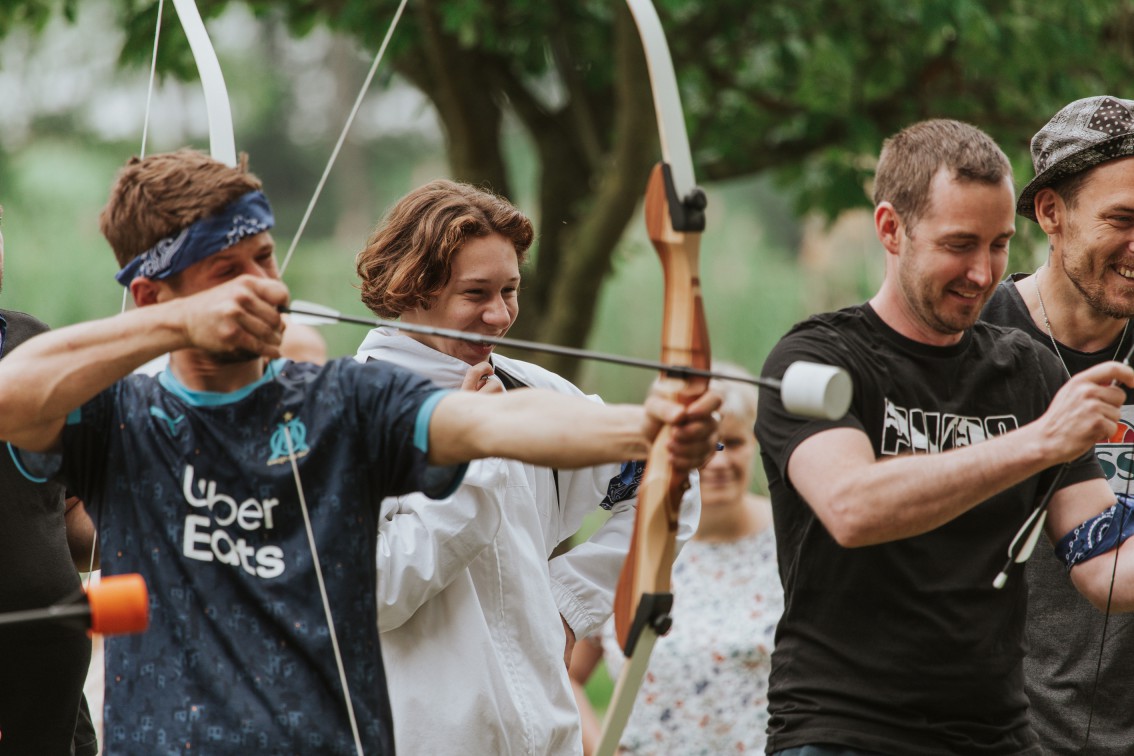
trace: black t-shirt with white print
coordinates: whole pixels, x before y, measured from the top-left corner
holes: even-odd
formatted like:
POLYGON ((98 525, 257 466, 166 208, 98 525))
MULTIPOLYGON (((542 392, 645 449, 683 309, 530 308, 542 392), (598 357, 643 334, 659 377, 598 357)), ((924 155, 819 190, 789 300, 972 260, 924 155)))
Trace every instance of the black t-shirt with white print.
MULTIPOLYGON (((805 744, 831 743, 888 754, 1039 754, 1038 741, 1027 721, 1022 669, 1026 592, 1019 573, 1000 591, 991 584, 1005 560, 1007 546, 1049 484, 1053 469, 987 499, 945 525, 913 538, 853 549, 838 546, 786 477, 788 461, 799 444, 816 433, 840 426, 866 433, 878 457, 935 453, 975 444, 1023 426, 1041 416, 1063 381, 1063 370, 1053 356, 1018 331, 979 323, 954 346, 936 347, 909 340, 886 326, 868 304, 814 317, 796 326, 774 349, 764 368, 765 376, 779 378, 793 361, 806 360, 845 367, 854 381, 853 405, 845 418, 835 421, 800 418, 786 412, 776 392, 762 391, 756 431, 772 498, 781 576, 785 587, 785 611, 778 628, 770 683, 768 752, 805 744)), ((1065 486, 1102 475, 1089 453, 1070 466, 1065 486)))

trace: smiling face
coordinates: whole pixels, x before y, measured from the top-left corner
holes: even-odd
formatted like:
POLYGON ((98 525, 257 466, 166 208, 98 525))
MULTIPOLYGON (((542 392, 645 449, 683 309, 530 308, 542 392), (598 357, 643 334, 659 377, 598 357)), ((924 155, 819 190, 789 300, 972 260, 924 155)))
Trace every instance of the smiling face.
MULTIPOLYGON (((449 280, 431 300, 428 307, 417 307, 402 313, 402 320, 410 323, 442 328, 455 329, 491 336, 504 336, 518 316, 519 263, 516 249, 504 236, 494 233, 484 237, 475 237, 466 242, 453 257, 449 280)), ((477 345, 429 335, 411 335, 416 339, 436 350, 472 365, 485 361, 492 352, 492 345, 477 345)))
POLYGON ((905 328, 899 330, 921 341, 938 344, 955 342, 979 317, 982 307, 992 295, 1007 266, 1009 240, 1015 232, 1014 219, 1015 213, 1013 189, 1009 179, 992 184, 956 178, 944 167, 932 178, 929 205, 913 228, 905 227, 894 236, 898 248, 895 262, 905 328))
POLYGON ((1069 205, 1056 198, 1051 207, 1055 224, 1047 217, 1039 219, 1052 240, 1053 250, 1052 265, 1062 270, 1092 308, 1107 316, 1122 319, 1134 317, 1134 156, 1104 163, 1091 170, 1069 205))
POLYGON ((700 482, 702 506, 708 508, 740 503, 749 487, 757 446, 752 424, 731 414, 724 414, 719 425, 720 442, 724 445, 724 449, 716 452, 700 472, 700 482))

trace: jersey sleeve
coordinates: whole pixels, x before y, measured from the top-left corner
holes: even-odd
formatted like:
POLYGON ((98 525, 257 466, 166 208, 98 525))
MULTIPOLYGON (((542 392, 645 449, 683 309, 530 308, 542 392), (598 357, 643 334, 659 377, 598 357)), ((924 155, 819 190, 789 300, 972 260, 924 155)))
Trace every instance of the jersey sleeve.
POLYGON ((386 362, 374 361, 366 363, 346 363, 359 384, 357 393, 371 469, 383 482, 384 495, 393 496, 419 491, 434 499, 447 497, 455 491, 463 479, 468 464, 441 466, 429 464, 429 423, 438 402, 449 391, 441 389, 424 377, 386 362))
POLYGON ((103 490, 108 469, 108 455, 111 445, 107 438, 113 430, 113 424, 123 386, 114 384, 71 413, 67 417, 62 434, 62 452, 59 461, 58 476, 72 494, 86 501, 92 500, 96 493, 103 490))

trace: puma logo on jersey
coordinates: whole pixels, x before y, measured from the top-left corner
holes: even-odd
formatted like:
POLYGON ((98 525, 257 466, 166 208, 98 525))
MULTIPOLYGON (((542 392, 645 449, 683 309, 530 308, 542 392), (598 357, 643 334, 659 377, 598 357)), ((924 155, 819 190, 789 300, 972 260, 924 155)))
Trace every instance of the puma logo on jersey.
POLYGON ((155 406, 150 406, 150 415, 165 422, 168 428, 170 436, 177 436, 180 429, 180 423, 185 420, 185 415, 180 415, 176 418, 171 418, 165 411, 160 408, 155 406))

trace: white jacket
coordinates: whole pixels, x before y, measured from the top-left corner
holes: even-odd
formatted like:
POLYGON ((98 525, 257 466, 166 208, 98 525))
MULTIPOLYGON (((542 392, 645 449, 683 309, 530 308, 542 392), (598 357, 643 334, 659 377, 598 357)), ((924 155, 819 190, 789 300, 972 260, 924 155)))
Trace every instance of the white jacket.
MULTIPOLYGON (((378 545, 379 627, 392 708, 397 751, 405 755, 581 754, 579 717, 563 661, 565 639, 560 614, 580 639, 598 631, 612 610, 613 595, 632 531, 635 499, 616 503, 607 522, 587 541, 549 562, 554 547, 577 532, 585 516, 598 508, 619 465, 559 471, 557 487, 551 470, 509 460, 493 459, 471 463, 463 484, 453 497, 436 502, 418 494, 386 499, 382 504, 378 545)), ((381 328, 369 332, 355 358, 391 361, 422 373, 443 387, 458 388, 469 365, 395 331, 381 328)), ((493 364, 526 385, 583 395, 573 384, 535 365, 494 355, 493 364)), ((681 544, 695 531, 701 501, 695 485, 683 503, 678 537, 681 544)))

